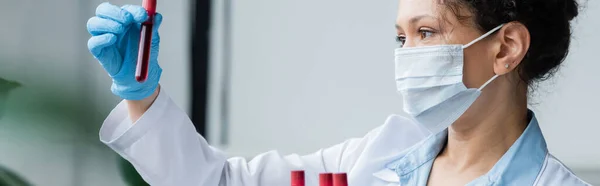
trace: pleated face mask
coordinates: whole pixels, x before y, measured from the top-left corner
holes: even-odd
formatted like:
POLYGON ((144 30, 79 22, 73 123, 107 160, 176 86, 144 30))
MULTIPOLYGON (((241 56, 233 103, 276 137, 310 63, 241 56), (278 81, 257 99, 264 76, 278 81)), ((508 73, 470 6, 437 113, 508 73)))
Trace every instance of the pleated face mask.
POLYGON ((437 133, 446 129, 460 117, 475 101, 480 95, 483 88, 499 76, 494 76, 479 88, 467 88, 463 82, 464 49, 481 40, 500 29, 504 25, 500 25, 492 30, 469 43, 465 45, 443 45, 408 48, 397 48, 395 51, 395 75, 398 92, 403 96, 403 110, 413 118, 417 122, 422 125, 433 133, 437 133))

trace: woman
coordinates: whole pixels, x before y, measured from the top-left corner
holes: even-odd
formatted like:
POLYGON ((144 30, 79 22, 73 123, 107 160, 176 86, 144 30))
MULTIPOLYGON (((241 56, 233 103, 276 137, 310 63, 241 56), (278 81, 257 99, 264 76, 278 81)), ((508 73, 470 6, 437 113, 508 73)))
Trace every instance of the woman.
MULTIPOLYGON (((404 100, 404 110, 412 117, 390 116, 384 124, 359 139, 350 139, 338 145, 320 150, 312 154, 283 156, 274 151, 261 154, 249 162, 241 158, 227 159, 224 154, 208 145, 206 141, 196 133, 187 115, 173 103, 164 90, 160 90, 158 83, 161 71, 157 61, 159 38, 156 31, 153 39, 151 64, 148 81, 141 83, 135 82, 134 76, 139 26, 148 17, 142 7, 129 5, 121 8, 106 3, 99 6, 95 16, 88 21, 88 30, 93 35, 87 46, 113 79, 112 92, 125 100, 118 105, 107 118, 100 132, 101 140, 133 164, 146 181, 153 185, 289 185, 289 171, 295 169, 307 170, 307 185, 317 185, 316 174, 322 172, 348 172, 350 185, 556 185, 589 185, 580 179, 549 153, 534 114, 527 109, 527 94, 535 82, 552 74, 567 55, 571 33, 570 22, 578 13, 578 5, 574 0, 400 0, 396 26, 399 47, 396 51, 396 85, 404 100)), ((155 18, 156 30, 163 19, 159 13, 155 18)))

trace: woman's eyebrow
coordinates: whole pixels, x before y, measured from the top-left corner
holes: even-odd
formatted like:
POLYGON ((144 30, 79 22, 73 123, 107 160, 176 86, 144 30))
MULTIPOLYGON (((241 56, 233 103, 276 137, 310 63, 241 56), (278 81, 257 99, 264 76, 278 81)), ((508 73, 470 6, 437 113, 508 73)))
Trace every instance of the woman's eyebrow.
MULTIPOLYGON (((425 14, 421 15, 412 17, 409 21, 409 24, 415 24, 421 20, 426 18, 431 19, 437 20, 437 18, 431 15, 427 14, 425 14)), ((403 28, 399 25, 397 24, 395 25, 396 29, 400 30, 403 28)))
POLYGON ((410 24, 414 24, 423 19, 427 18, 437 20, 437 18, 431 15, 425 14, 424 15, 420 15, 418 16, 412 17, 409 21, 410 24))

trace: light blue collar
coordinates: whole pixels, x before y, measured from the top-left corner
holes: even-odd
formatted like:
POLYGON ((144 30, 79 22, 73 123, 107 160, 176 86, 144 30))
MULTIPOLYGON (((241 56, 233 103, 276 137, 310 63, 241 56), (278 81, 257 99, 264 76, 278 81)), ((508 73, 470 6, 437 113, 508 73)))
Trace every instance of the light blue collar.
MULTIPOLYGON (((547 147, 545 141, 533 112, 529 111, 528 114, 530 121, 526 129, 489 172, 468 184, 469 185, 533 185, 544 163, 547 152, 547 147)), ((426 185, 430 170, 434 160, 446 143, 447 139, 447 129, 442 132, 430 136, 426 139, 408 149, 406 155, 386 165, 386 167, 396 172, 399 176, 401 185, 426 185)))

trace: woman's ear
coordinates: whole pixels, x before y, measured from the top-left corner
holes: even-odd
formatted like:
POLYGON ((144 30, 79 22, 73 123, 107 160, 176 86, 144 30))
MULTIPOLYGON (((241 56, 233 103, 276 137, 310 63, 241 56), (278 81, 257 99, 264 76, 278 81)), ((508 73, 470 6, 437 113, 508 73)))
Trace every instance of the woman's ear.
POLYGON ((494 65, 494 70, 495 74, 501 75, 506 74, 514 70, 521 62, 524 58, 528 51, 530 44, 530 34, 526 26, 519 22, 512 22, 505 24, 502 29, 500 29, 496 35, 497 38, 500 43, 500 50, 496 56, 496 59, 494 65))

